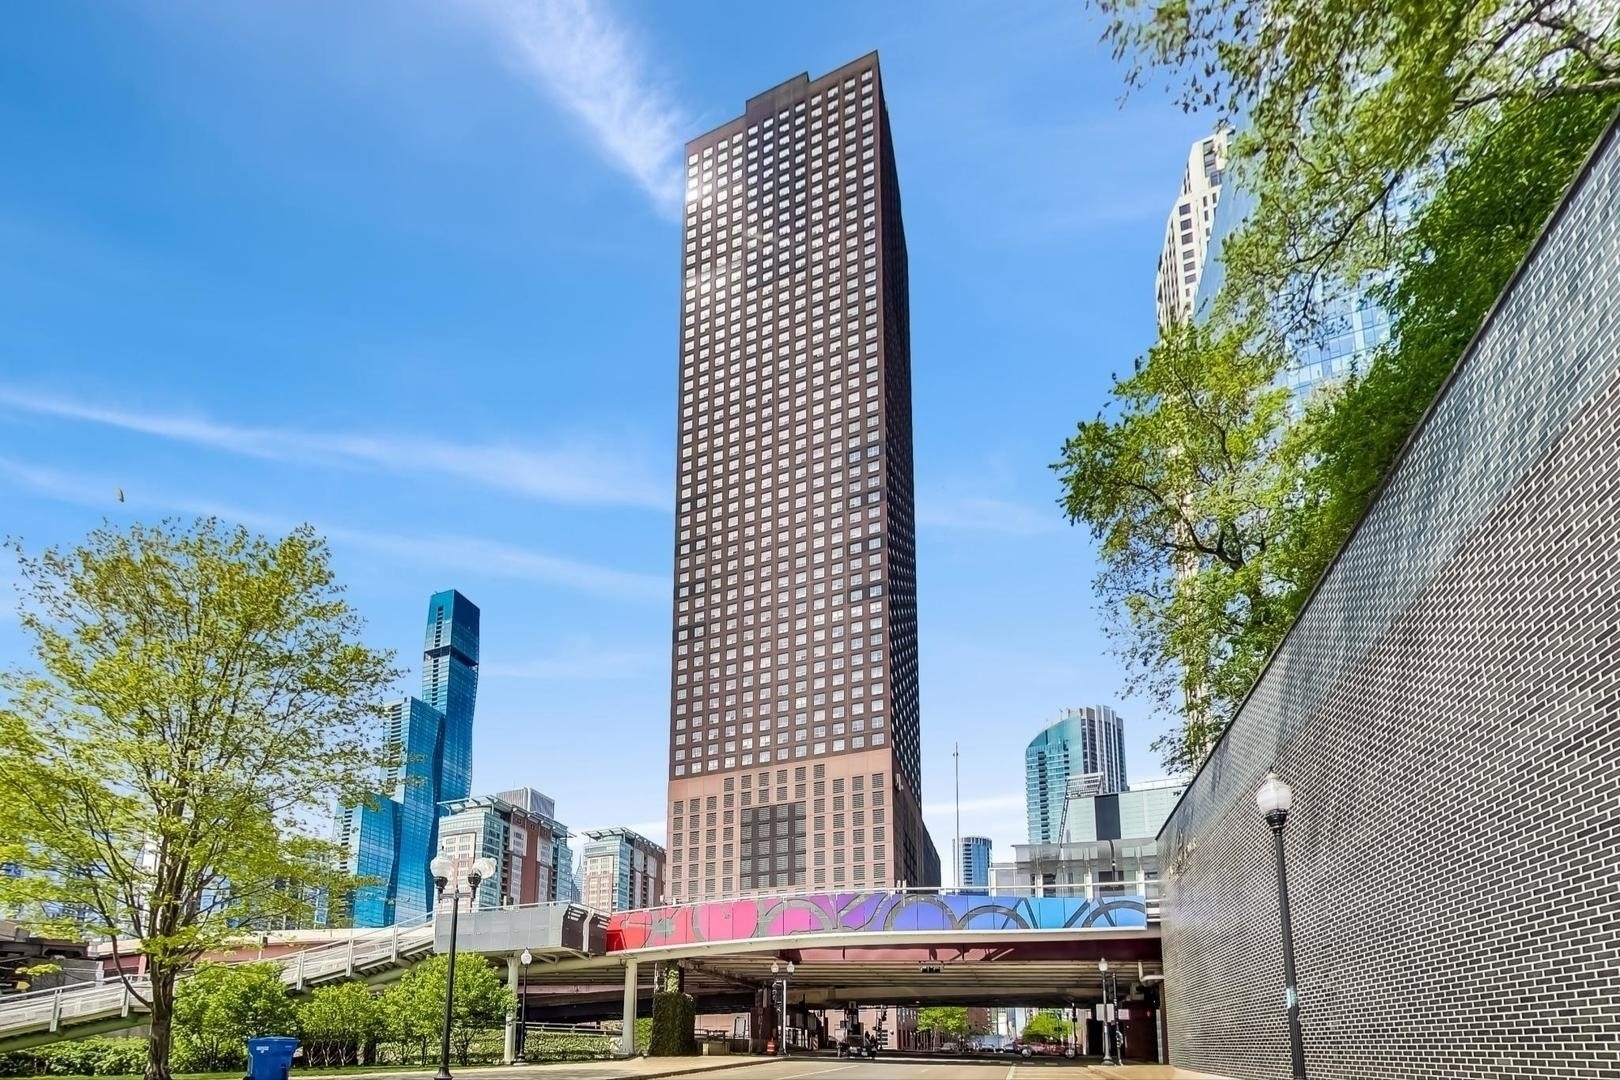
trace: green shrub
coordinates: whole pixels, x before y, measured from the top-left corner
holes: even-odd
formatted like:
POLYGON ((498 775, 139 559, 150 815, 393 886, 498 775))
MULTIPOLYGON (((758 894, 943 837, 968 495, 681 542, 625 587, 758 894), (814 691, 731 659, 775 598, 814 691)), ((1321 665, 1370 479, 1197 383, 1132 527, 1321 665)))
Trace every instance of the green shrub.
POLYGON ((616 1053, 617 1039, 610 1034, 571 1033, 536 1031, 530 1033, 525 1044, 525 1060, 532 1062, 598 1060, 611 1059, 616 1053))
POLYGON ((652 1031, 649 1056, 693 1056, 699 1052, 695 1038, 695 1005, 690 995, 667 989, 654 994, 652 1031))
POLYGON ((147 1042, 140 1038, 91 1037, 0 1055, 0 1076, 132 1076, 144 1072, 147 1056, 147 1042))

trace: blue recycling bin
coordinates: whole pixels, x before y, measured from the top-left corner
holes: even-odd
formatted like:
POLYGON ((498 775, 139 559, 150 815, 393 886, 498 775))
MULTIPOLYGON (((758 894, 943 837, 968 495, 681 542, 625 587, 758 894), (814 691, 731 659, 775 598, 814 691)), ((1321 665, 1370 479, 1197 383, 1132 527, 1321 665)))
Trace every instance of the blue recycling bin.
POLYGON ((294 1056, 299 1046, 297 1038, 272 1036, 247 1040, 248 1080, 288 1080, 294 1056))

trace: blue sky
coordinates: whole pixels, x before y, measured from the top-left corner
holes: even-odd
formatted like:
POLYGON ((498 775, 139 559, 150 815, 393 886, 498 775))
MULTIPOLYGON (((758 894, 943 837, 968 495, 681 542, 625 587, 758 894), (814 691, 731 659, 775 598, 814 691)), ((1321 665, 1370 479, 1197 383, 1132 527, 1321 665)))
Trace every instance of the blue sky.
MULTIPOLYGON (((627 823, 661 836, 667 723, 679 240, 679 144, 739 114, 745 98, 806 70, 814 76, 877 48, 885 70, 911 258, 925 801, 937 845, 951 839, 952 743, 961 743, 962 831, 1022 842, 1022 747, 1063 706, 1105 701, 1126 712, 1132 778, 1157 776, 1143 706, 1119 700, 1123 678, 1099 628, 1089 537, 1061 521, 1050 463, 1075 422, 1100 408, 1108 383, 1153 337, 1153 267, 1189 145, 1207 126, 1151 93, 1125 101, 1093 16, 1073 2, 674 4, 642 0, 510 0, 139 4, 59 2, 12 10, 0 53, 0 531, 38 547, 72 541, 96 524, 209 511, 269 531, 310 520, 326 533, 373 644, 397 648, 415 678, 428 594, 456 586, 483 608, 483 673, 475 735, 474 788, 541 787, 575 829, 627 823)), ((0 663, 26 660, 25 644, 11 619, 0 619, 0 663)))

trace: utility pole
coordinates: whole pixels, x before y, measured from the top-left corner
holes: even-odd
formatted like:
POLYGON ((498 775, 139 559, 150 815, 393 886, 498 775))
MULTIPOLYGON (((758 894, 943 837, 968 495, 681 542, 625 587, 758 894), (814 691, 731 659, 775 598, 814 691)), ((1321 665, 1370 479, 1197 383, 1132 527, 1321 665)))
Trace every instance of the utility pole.
POLYGON ((964 887, 964 872, 960 822, 960 788, 959 743, 953 743, 953 760, 955 775, 955 839, 956 883, 959 890, 964 887))

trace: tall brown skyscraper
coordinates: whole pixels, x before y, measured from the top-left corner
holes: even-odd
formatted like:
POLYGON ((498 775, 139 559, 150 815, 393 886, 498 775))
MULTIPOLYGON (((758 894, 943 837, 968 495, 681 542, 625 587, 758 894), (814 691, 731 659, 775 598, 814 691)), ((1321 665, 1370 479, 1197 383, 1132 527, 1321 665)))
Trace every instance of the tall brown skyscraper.
POLYGON ((873 53, 814 81, 804 74, 748 101, 745 114, 688 144, 683 244, 679 464, 668 821, 670 899, 685 900, 794 888, 829 889, 939 883, 939 860, 922 822, 907 258, 895 164, 877 56, 873 53))

